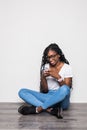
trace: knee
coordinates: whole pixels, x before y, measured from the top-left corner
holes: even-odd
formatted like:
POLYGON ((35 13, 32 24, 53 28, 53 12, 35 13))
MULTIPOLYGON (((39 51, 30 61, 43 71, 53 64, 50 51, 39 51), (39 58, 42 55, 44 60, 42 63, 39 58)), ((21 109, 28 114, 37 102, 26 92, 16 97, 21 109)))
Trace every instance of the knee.
POLYGON ((26 89, 20 89, 18 93, 19 97, 21 97, 26 93, 26 89))
POLYGON ((70 90, 69 86, 65 85, 63 85, 61 86, 62 92, 63 92, 67 94, 71 91, 70 90))

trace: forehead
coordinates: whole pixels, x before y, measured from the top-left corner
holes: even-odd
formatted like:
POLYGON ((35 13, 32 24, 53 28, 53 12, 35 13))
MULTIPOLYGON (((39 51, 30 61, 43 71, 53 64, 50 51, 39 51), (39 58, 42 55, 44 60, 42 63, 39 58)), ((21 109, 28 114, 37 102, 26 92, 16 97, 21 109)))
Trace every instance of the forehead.
POLYGON ((55 55, 57 52, 53 50, 49 50, 47 55, 49 56, 50 55, 55 55))

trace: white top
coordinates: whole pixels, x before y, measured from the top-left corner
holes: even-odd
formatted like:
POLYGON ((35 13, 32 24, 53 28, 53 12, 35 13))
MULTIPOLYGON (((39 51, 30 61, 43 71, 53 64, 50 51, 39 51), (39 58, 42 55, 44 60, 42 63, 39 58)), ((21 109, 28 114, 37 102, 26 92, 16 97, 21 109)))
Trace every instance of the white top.
MULTIPOLYGON (((65 63, 64 64, 59 72, 59 74, 64 80, 64 78, 73 77, 72 70, 71 66, 65 63)), ((47 77, 46 77, 48 85, 48 89, 51 90, 55 90, 59 88, 60 86, 57 80, 58 79, 53 78, 55 77, 49 76, 47 77)), ((48 67, 48 70, 50 66, 48 65, 50 64, 45 64, 44 68, 42 69, 47 69, 48 67)))

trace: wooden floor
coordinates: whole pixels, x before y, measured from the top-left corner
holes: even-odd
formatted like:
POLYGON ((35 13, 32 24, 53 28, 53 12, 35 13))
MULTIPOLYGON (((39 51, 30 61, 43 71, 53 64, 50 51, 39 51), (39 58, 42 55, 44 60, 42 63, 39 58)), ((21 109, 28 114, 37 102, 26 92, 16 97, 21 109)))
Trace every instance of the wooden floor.
POLYGON ((11 130, 11 129, 14 130, 87 130, 87 104, 71 104, 71 105, 68 111, 64 111, 63 113, 64 117, 63 119, 58 119, 54 116, 50 115, 49 114, 44 112, 40 114, 32 115, 23 116, 17 112, 18 107, 22 104, 18 103, 0 103, 0 130, 8 130, 6 129, 11 130))

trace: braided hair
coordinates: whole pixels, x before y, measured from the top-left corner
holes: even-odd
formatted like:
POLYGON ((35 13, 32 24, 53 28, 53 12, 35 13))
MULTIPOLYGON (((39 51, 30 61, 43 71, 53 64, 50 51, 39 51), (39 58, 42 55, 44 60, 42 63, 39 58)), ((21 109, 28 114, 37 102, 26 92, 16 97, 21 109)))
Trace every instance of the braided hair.
POLYGON ((58 54, 60 55, 60 61, 65 62, 63 63, 69 64, 68 60, 66 59, 62 51, 59 46, 55 43, 52 43, 44 50, 42 58, 41 67, 47 63, 48 63, 47 56, 47 55, 49 51, 49 50, 53 50, 54 51, 58 54))

